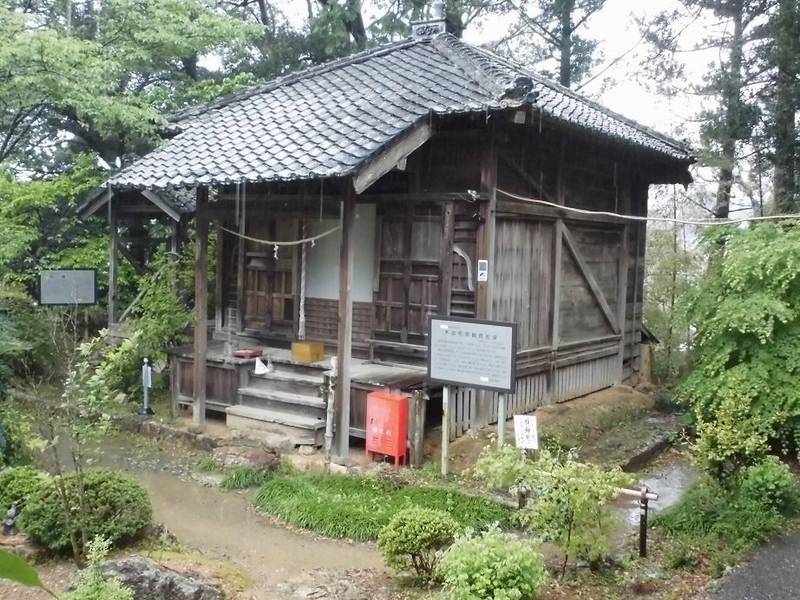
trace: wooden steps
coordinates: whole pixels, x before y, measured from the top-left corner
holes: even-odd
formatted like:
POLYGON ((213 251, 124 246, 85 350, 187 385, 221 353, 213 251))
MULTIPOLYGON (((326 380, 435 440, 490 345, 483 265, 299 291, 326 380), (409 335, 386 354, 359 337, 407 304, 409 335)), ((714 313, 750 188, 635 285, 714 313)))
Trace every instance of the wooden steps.
POLYGON ((282 448, 287 448, 302 445, 322 445, 326 415, 326 404, 320 396, 320 388, 323 383, 323 371, 319 366, 273 361, 274 371, 267 374, 257 375, 250 369, 237 391, 237 404, 226 409, 226 424, 233 429, 241 429, 256 433, 270 443, 282 448))

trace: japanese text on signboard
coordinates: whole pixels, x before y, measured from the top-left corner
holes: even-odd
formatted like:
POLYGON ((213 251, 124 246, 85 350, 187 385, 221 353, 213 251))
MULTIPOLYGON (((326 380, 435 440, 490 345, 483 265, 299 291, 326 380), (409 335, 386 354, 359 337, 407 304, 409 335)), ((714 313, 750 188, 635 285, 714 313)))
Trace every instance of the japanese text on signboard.
POLYGON ((442 317, 432 317, 430 325, 429 350, 429 378, 434 382, 467 386, 475 388, 507 392, 513 392, 515 377, 515 324, 442 317))

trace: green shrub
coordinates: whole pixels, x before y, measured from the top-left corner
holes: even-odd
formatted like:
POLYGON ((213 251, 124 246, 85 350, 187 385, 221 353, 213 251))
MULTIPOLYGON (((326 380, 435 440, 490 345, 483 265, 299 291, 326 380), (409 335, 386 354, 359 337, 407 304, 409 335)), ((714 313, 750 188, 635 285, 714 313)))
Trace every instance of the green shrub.
POLYGON ((437 568, 437 574, 443 582, 446 596, 455 600, 531 600, 537 597, 547 584, 547 575, 542 557, 529 543, 500 532, 495 528, 478 537, 467 536, 458 539, 442 556, 437 568))
POLYGON ((274 515, 292 525, 312 530, 327 536, 360 540, 374 540, 395 514, 401 510, 414 507, 437 509, 447 512, 463 528, 483 529, 496 522, 507 526, 511 521, 511 510, 494 501, 467 495, 455 489, 442 487, 407 485, 375 477, 343 475, 330 475, 307 472, 277 473, 261 487, 257 495, 256 504, 261 510, 274 515))
POLYGON ((33 493, 40 487, 49 481, 50 477, 44 472, 29 466, 8 468, 0 472, 0 513, 4 514, 15 502, 19 502, 21 507, 24 505, 29 496, 33 493))
POLYGON ((564 570, 570 557, 596 562, 607 555, 611 548, 611 537, 617 517, 612 512, 607 502, 616 495, 616 488, 631 484, 631 478, 619 469, 605 470, 598 466, 577 461, 574 452, 542 449, 538 461, 531 461, 511 447, 496 449, 488 445, 482 452, 472 473, 474 478, 495 488, 512 485, 512 489, 523 488, 531 490, 531 502, 516 514, 518 521, 541 541, 554 542, 564 553, 564 570))
POLYGON ((134 600, 133 591, 123 586, 117 579, 105 577, 100 570, 100 566, 107 556, 111 544, 109 540, 98 537, 89 543, 88 553, 89 567, 79 574, 77 584, 74 590, 62 596, 60 600, 134 600))
MULTIPOLYGON (((70 500, 69 511, 72 531, 78 532, 82 521, 89 539, 100 535, 114 543, 126 542, 135 536, 151 523, 152 511, 148 494, 140 484, 128 476, 108 469, 93 469, 84 472, 85 510, 81 510, 78 489, 78 476, 73 473, 62 477, 61 481, 70 500)), ((62 500, 57 487, 58 480, 54 479, 47 484, 40 487, 29 498, 20 518, 20 528, 38 542, 54 551, 66 550, 71 546, 70 535, 65 518, 62 500)))
POLYGON ((786 514, 795 503, 797 488, 796 481, 788 466, 775 457, 770 456, 760 462, 745 469, 741 479, 740 490, 742 499, 754 503, 764 503, 781 514, 786 514))
POLYGON ((269 469, 258 469, 250 467, 238 467, 228 472, 222 482, 221 487, 228 490, 237 490, 258 487, 262 485, 273 476, 273 471, 269 469))
POLYGON ((452 544, 458 531, 458 525, 453 518, 443 511, 415 507, 400 511, 391 520, 387 526, 382 529, 378 537, 378 545, 388 565, 398 571, 412 571, 423 581, 429 581, 433 575, 439 553, 452 544))

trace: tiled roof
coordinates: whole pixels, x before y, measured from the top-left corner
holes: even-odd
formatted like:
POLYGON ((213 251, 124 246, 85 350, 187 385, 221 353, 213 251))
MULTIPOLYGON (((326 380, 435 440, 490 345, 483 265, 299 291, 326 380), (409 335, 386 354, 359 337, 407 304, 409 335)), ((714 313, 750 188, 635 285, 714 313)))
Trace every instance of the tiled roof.
POLYGON ((160 188, 231 183, 244 180, 252 182, 343 176, 353 173, 415 125, 435 115, 471 113, 534 104, 556 120, 657 153, 666 159, 690 162, 692 153, 687 146, 643 127, 490 52, 469 45, 446 33, 430 38, 412 39, 389 44, 274 80, 182 114, 177 136, 112 177, 111 185, 116 188, 160 188))

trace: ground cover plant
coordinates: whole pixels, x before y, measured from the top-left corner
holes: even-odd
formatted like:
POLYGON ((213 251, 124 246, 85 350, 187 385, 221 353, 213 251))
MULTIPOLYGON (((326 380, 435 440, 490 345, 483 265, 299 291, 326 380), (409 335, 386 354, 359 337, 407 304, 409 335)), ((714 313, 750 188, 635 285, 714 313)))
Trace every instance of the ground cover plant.
POLYGON ((723 484, 710 477, 704 478, 693 487, 678 504, 654 518, 653 525, 669 535, 666 566, 674 568, 693 568, 705 560, 709 561, 712 575, 719 576, 725 566, 737 563, 748 550, 785 528, 789 519, 798 515, 797 484, 788 467, 772 457, 747 468, 736 480, 723 484))
POLYGON ((269 469, 263 469, 248 467, 237 467, 226 472, 224 479, 221 483, 221 487, 227 490, 238 490, 258 487, 262 485, 273 476, 273 471, 269 469))
POLYGON ((368 476, 330 475, 318 473, 303 472, 276 475, 262 486, 257 494, 256 503, 261 510, 274 515, 291 525, 313 530, 326 536, 359 540, 375 540, 381 531, 400 510, 413 507, 437 509, 445 511, 463 528, 483 529, 496 522, 504 526, 510 525, 510 509, 493 501, 468 495, 451 488, 405 485, 385 479, 368 476))

